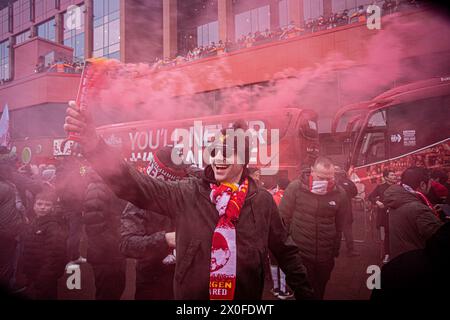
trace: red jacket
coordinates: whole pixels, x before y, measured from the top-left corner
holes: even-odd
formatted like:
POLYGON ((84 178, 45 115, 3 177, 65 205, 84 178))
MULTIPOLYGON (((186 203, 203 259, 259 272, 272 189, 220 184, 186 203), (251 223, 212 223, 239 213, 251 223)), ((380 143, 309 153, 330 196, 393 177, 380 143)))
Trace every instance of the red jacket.
POLYGON ((444 198, 448 196, 448 192, 447 188, 443 185, 435 181, 432 181, 431 183, 431 187, 435 193, 439 198, 444 198))

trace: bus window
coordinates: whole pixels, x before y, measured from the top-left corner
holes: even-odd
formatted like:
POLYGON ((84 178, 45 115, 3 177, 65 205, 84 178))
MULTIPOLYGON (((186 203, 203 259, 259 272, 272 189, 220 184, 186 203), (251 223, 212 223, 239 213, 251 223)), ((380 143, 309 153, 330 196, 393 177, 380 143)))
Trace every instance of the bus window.
POLYGON ((418 100, 388 107, 388 119, 389 123, 388 138, 390 157, 396 157, 436 143, 444 140, 450 138, 450 123, 448 120, 449 116, 450 96, 441 96, 418 100))
POLYGON ((385 128, 386 126, 386 110, 383 110, 375 113, 369 118, 367 126, 369 128, 385 128))
POLYGON ((300 131, 302 135, 306 138, 313 139, 317 139, 318 137, 318 131, 317 120, 315 119, 310 119, 306 117, 301 119, 300 127, 300 131))
POLYGON ((357 158, 357 165, 364 165, 373 163, 379 161, 385 160, 387 156, 386 151, 386 146, 385 142, 387 121, 386 120, 386 110, 382 110, 374 113, 370 116, 361 142, 358 144, 359 152, 357 158))
POLYGON ((385 132, 381 131, 374 132, 366 132, 362 140, 359 155, 358 153, 357 165, 363 165, 370 164, 375 162, 384 160, 386 159, 385 136, 385 132))

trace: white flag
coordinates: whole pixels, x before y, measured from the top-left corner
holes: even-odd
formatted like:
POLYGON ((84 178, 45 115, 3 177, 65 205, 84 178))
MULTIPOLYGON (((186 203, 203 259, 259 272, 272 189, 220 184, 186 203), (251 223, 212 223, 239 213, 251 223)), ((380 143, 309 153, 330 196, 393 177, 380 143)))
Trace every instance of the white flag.
POLYGON ((9 112, 8 105, 5 105, 0 121, 0 153, 6 153, 10 151, 11 143, 10 133, 9 126, 9 112))

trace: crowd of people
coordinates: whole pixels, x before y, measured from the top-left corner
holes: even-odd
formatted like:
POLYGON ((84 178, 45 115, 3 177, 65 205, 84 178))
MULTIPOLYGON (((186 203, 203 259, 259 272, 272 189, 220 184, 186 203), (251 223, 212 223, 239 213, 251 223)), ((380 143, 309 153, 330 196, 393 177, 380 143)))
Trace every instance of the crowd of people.
POLYGON ((278 28, 274 30, 265 29, 264 31, 249 32, 248 34, 243 34, 234 42, 227 39, 224 43, 221 39, 217 43, 213 42, 205 46, 198 46, 191 49, 184 55, 179 55, 173 59, 168 58, 162 59, 157 57, 155 60, 154 66, 158 68, 164 67, 173 66, 207 57, 215 56, 224 53, 242 49, 270 42, 291 38, 301 34, 306 31, 292 21, 287 26, 278 28))
MULTIPOLYGON (((305 22, 304 26, 300 26, 291 20, 287 26, 277 28, 273 30, 266 29, 263 31, 250 32, 247 34, 243 34, 237 38, 236 43, 230 40, 214 42, 204 46, 199 46, 189 49, 186 54, 180 54, 173 58, 155 58, 154 67, 158 68, 169 67, 178 65, 203 58, 219 55, 223 53, 229 52, 263 44, 269 42, 283 40, 314 32, 330 29, 353 23, 366 21, 368 15, 365 7, 361 5, 356 9, 351 11, 347 9, 337 13, 332 13, 328 16, 323 15, 305 22)), ((418 7, 421 1, 415 0, 385 0, 382 5, 382 14, 391 14, 405 8, 418 7)))
MULTIPOLYGON (((220 139, 213 142, 212 164, 202 169, 189 165, 172 163, 172 148, 166 146, 156 151, 144 172, 139 171, 120 157, 116 149, 107 145, 73 107, 72 103, 66 119, 65 130, 82 134, 83 153, 67 156, 53 164, 37 166, 17 166, 15 159, 2 159, 0 170, 0 284, 11 294, 33 299, 58 299, 58 283, 67 268, 89 263, 93 270, 96 300, 119 300, 125 290, 127 258, 136 260, 135 299, 201 299, 262 299, 265 275, 271 274, 273 282, 271 293, 279 299, 323 299, 338 256, 341 252, 341 238, 345 238, 347 257, 356 257, 360 254, 354 246, 352 227, 353 222, 352 201, 359 191, 345 172, 326 157, 319 157, 293 181, 281 175, 273 186, 264 185, 259 168, 248 167, 250 144, 245 137, 231 137, 223 130, 220 139), (238 141, 245 141, 244 153, 237 151, 238 141), (86 242, 86 251, 81 244, 83 238, 86 242), (232 155, 226 154, 228 149, 234 150, 232 155)), ((390 283, 383 280, 383 289, 373 295, 375 299, 389 296, 393 290, 412 289, 405 284, 407 273, 399 286, 393 273, 408 270, 416 276, 432 281, 423 283, 429 287, 446 284, 449 253, 448 173, 414 166, 405 170, 399 179, 393 171, 383 172, 383 183, 370 194, 368 199, 378 211, 378 226, 385 228, 385 265, 382 269, 390 283), (418 267, 407 264, 408 259, 416 259, 418 267), (421 263, 427 265, 427 270, 420 269, 421 263)), ((234 127, 239 134, 245 125, 236 123, 234 127)))
POLYGON ((35 73, 51 72, 72 73, 81 73, 83 68, 84 64, 81 60, 77 59, 73 59, 61 58, 62 59, 57 59, 51 63, 47 63, 47 65, 41 60, 36 64, 35 69, 35 73))

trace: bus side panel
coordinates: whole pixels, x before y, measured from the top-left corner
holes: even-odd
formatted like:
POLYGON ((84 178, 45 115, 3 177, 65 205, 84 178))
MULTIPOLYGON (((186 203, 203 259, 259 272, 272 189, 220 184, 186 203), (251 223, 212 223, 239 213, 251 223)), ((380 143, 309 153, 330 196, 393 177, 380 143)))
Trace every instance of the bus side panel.
POLYGON ((432 146, 424 148, 418 151, 393 159, 366 166, 353 168, 349 173, 351 179, 356 185, 358 189, 358 196, 365 199, 375 187, 383 182, 382 175, 383 171, 387 169, 392 170, 395 172, 399 180, 402 172, 408 167, 415 166, 426 167, 430 169, 441 168, 448 170, 450 170, 450 139, 447 139, 442 142, 436 144, 432 146))

